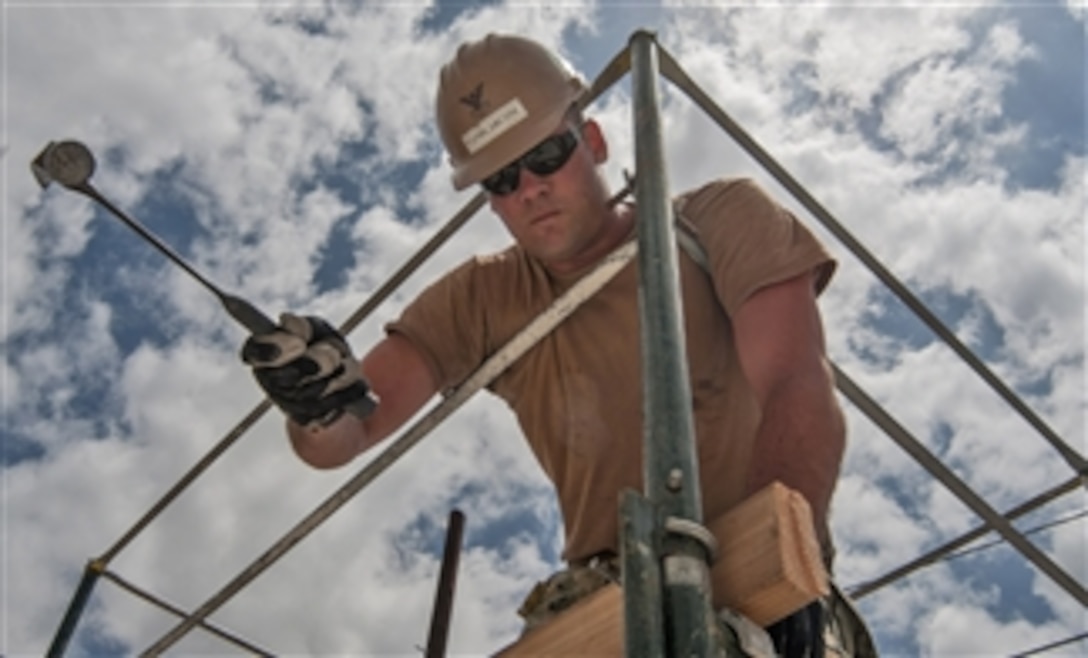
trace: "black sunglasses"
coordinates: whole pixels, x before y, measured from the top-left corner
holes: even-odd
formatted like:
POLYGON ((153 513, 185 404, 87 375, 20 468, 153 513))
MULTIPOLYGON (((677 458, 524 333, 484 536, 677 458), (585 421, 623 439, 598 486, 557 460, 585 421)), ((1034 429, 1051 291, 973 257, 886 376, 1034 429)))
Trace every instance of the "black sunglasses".
POLYGON ((576 129, 571 129, 562 133, 547 138, 516 160, 505 166, 494 174, 483 179, 480 184, 490 193, 499 196, 505 196, 515 191, 519 185, 521 167, 524 167, 534 174, 540 176, 551 175, 564 166, 576 148, 578 141, 576 129))

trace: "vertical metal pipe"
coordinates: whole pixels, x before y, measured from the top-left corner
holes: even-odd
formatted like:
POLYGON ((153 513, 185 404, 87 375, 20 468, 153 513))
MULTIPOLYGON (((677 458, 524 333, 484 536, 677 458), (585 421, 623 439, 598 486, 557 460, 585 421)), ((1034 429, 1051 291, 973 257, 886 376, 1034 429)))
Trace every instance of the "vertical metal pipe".
POLYGON ((621 545, 624 603, 624 638, 626 658, 662 658, 665 654, 665 627, 662 600, 662 587, 658 551, 659 541, 657 536, 655 507, 646 497, 633 490, 625 490, 622 496, 620 508, 621 545))
MULTIPOLYGON (((676 241, 671 216, 659 109, 657 52, 654 34, 641 30, 631 37, 632 84, 636 160, 639 257, 639 303, 642 339, 644 416, 644 483, 647 495, 658 510, 658 523, 670 516, 702 523, 701 497, 695 450, 690 388, 684 339, 676 241)), ((691 536, 660 533, 667 654, 674 656, 707 656, 719 652, 711 601, 706 548, 691 536)))
POLYGON ((640 281, 639 300, 642 329, 643 389, 645 417, 646 461, 644 468, 646 493, 666 514, 701 521, 701 500, 695 467, 691 395, 684 339, 676 242, 671 216, 658 107, 656 45, 651 34, 639 31, 632 39, 633 89, 635 117, 638 228, 640 281))
POLYGON ((452 605, 462 540, 465 515, 457 508, 450 512, 435 602, 425 654, 425 658, 441 658, 445 656, 452 609, 452 605))

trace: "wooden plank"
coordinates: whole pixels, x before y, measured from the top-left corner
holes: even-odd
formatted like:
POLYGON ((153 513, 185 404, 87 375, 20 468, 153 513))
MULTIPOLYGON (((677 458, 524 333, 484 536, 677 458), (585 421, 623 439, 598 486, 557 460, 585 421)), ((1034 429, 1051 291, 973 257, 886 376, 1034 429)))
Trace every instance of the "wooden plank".
POLYGON ((529 631, 513 644, 496 654, 496 658, 516 658, 524 656, 576 656, 585 655, 618 657, 623 655, 623 600, 621 587, 611 583, 590 595, 553 619, 529 631))
MULTIPOLYGON (((788 615, 829 592, 829 579, 822 560, 809 505, 800 494, 779 483, 773 483, 748 499, 708 526, 720 544, 719 558, 712 567, 710 575, 715 608, 727 607, 746 616, 759 625, 766 626, 788 615)), ((619 586, 609 585, 591 595, 554 619, 532 630, 498 653, 498 657, 591 655, 623 656, 623 597, 619 586)))
POLYGON ((720 543, 719 557, 711 569, 715 608, 727 607, 746 616, 761 626, 770 625, 829 592, 829 583, 812 520, 811 509, 802 495, 776 482, 758 492, 711 524, 709 528, 720 543))

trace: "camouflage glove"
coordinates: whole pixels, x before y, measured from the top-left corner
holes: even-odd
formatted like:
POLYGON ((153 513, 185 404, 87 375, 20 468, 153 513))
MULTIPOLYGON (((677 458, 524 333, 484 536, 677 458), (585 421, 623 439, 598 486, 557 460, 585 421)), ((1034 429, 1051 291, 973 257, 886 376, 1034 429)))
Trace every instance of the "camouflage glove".
POLYGON ((311 316, 303 317, 284 312, 277 328, 269 333, 250 336, 241 350, 242 360, 252 367, 255 378, 272 402, 297 423, 327 425, 333 423, 345 410, 361 418, 373 411, 375 403, 349 346, 338 331, 321 318, 311 316))

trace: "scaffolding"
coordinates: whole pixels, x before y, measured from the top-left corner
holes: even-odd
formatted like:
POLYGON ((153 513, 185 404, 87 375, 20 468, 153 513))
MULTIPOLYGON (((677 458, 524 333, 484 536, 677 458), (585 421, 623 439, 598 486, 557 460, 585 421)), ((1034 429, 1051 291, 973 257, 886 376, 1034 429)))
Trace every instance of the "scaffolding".
MULTIPOLYGON (((659 77, 671 82, 691 100, 772 177, 1048 443, 1072 471, 1071 478, 1003 513, 995 510, 859 386, 846 372, 833 363, 836 386, 843 396, 981 519, 981 525, 920 557, 848 592, 859 599, 941 559, 992 530, 1075 600, 1088 608, 1088 590, 1017 530, 1011 521, 1088 484, 1088 463, 975 355, 936 315, 857 240, 694 81, 650 32, 639 30, 596 78, 582 103, 587 106, 627 75, 632 75, 639 218, 638 244, 613 255, 576 286, 585 297, 638 254, 645 377, 646 455, 645 492, 628 494, 621 507, 624 574, 639 574, 624 580, 627 656, 737 655, 737 650, 716 634, 705 588, 686 582, 672 582, 663 572, 660 536, 673 533, 669 559, 683 561, 682 568, 707 569, 708 550, 698 533, 665 528, 668 518, 702 523, 684 353, 674 243, 659 112, 659 77)), ((451 394, 444 398, 228 583, 192 612, 179 609, 109 570, 110 563, 272 407, 266 399, 253 408, 102 555, 89 560, 47 654, 52 658, 63 656, 96 585, 101 578, 180 619, 178 623, 141 654, 160 655, 196 627, 244 651, 263 656, 274 654, 210 622, 209 617, 392 465, 573 310, 577 303, 551 307, 451 394)), ((485 205, 483 192, 476 194, 339 327, 348 335, 485 205)), ((445 639, 433 633, 427 656, 442 655, 445 639)), ((452 518, 447 547, 460 540, 459 522, 452 518)), ((450 587, 439 587, 440 605, 448 608, 450 587)))

